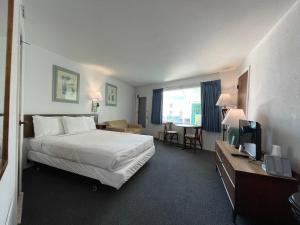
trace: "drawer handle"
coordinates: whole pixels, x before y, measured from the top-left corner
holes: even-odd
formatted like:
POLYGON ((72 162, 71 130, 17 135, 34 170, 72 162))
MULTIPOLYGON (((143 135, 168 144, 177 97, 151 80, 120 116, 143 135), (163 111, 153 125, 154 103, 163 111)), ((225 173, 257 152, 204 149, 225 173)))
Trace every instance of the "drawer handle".
POLYGON ((235 185, 232 180, 231 177, 230 177, 228 172, 225 166, 224 165, 223 163, 222 166, 230 182, 235 189, 235 185))
POLYGON ((223 161, 220 156, 218 152, 216 152, 216 154, 220 162, 223 163, 223 161))

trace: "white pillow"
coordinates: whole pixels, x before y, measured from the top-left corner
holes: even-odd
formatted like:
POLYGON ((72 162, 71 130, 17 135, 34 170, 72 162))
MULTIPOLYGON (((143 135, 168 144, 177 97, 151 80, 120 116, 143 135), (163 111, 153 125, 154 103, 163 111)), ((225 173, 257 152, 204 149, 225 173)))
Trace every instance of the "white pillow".
POLYGON ((89 131, 89 128, 86 121, 86 118, 82 117, 63 117, 62 119, 65 133, 68 134, 72 134, 89 131))
POLYGON ((88 125, 89 130, 96 130, 96 126, 94 118, 94 116, 89 116, 91 117, 84 117, 86 121, 87 127, 88 125))
POLYGON ((64 131, 61 119, 61 117, 53 117, 37 116, 33 116, 33 120, 35 137, 51 136, 55 135, 59 135, 64 134, 64 131))

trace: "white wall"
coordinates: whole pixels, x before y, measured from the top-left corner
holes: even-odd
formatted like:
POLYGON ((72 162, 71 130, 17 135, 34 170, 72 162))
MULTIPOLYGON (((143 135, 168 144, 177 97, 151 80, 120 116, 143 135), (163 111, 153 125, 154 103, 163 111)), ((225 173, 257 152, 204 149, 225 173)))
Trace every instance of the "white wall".
POLYGON ((251 64, 248 114, 248 118, 262 123, 262 128, 263 134, 262 138, 263 142, 263 150, 270 152, 272 144, 278 144, 282 146, 286 153, 292 161, 293 169, 300 173, 300 77, 300 2, 298 1, 282 19, 277 24, 255 49, 249 55, 241 67, 240 72, 251 64))
POLYGON ((20 0, 14 0, 14 11, 13 46, 12 61, 11 84, 11 90, 10 95, 11 99, 10 104, 10 125, 9 134, 8 165, 6 169, 0 182, 0 225, 16 224, 16 206, 17 170, 17 148, 16 144, 17 134, 17 95, 17 71, 18 67, 17 60, 18 55, 17 51, 18 43, 19 18, 18 14, 19 12, 20 0))
POLYGON ((134 104, 134 97, 135 89, 131 86, 123 82, 117 80, 112 77, 104 76, 99 72, 87 68, 81 64, 75 62, 47 50, 31 44, 32 45, 25 45, 25 68, 24 101, 24 114, 61 113, 73 114, 80 113, 91 113, 91 101, 88 96, 89 93, 95 91, 101 91, 104 99, 105 95, 105 82, 118 86, 117 107, 105 106, 105 101, 103 100, 100 104, 100 109, 98 109, 100 122, 108 120, 122 119, 133 120, 134 104), (79 104, 52 102, 52 68, 53 64, 57 65, 76 72, 80 73, 80 100, 79 104))
MULTIPOLYGON (((145 134, 149 134, 157 137, 159 131, 163 130, 163 126, 159 125, 151 124, 152 97, 152 93, 153 89, 162 88, 167 88, 187 86, 196 85, 194 86, 200 85, 201 82, 213 80, 221 79, 222 91, 224 93, 230 93, 236 96, 236 83, 237 81, 235 72, 226 72, 204 76, 200 76, 193 78, 181 80, 159 84, 155 84, 136 88, 136 95, 140 95, 140 97, 147 97, 146 128, 142 129, 145 134)), ((218 133, 204 132, 203 135, 204 145, 204 149, 209 150, 214 150, 215 140, 218 139, 222 139, 222 134, 218 133)), ((180 133, 180 141, 182 141, 183 136, 182 129, 177 129, 180 133)), ((136 112, 135 114, 137 122, 137 116, 138 104, 136 99, 136 112)))

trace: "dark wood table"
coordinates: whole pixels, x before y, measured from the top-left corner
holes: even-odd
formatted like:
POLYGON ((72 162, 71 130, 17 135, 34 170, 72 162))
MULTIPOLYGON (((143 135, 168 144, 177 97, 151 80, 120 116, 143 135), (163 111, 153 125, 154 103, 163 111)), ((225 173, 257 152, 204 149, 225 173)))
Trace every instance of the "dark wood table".
POLYGON ((98 129, 105 130, 107 126, 106 124, 102 123, 100 124, 96 124, 96 128, 98 129))
POLYGON ((191 128, 195 129, 195 133, 196 143, 196 145, 198 140, 200 147, 201 151, 203 147, 203 140, 202 131, 202 127, 201 125, 185 124, 175 124, 175 126, 180 127, 182 127, 184 132, 183 135, 183 149, 186 149, 186 132, 187 128, 191 128))

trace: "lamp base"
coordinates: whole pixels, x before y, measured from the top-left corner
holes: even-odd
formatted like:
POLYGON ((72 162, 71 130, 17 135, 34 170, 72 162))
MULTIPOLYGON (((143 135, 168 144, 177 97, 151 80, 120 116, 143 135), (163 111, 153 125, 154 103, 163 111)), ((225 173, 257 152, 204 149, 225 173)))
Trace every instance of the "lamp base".
MULTIPOLYGON (((223 121, 225 117, 228 110, 229 109, 225 106, 221 109, 222 115, 222 119, 223 121)), ((223 137, 223 141, 225 141, 225 135, 227 129, 225 124, 224 126, 222 123, 222 131, 223 137)))
POLYGON ((94 113, 96 113, 99 106, 99 103, 95 101, 92 101, 92 107, 91 111, 94 113))
POLYGON ((228 131, 228 137, 227 139, 230 145, 234 145, 237 149, 238 148, 239 138, 239 129, 237 128, 229 128, 228 131))

